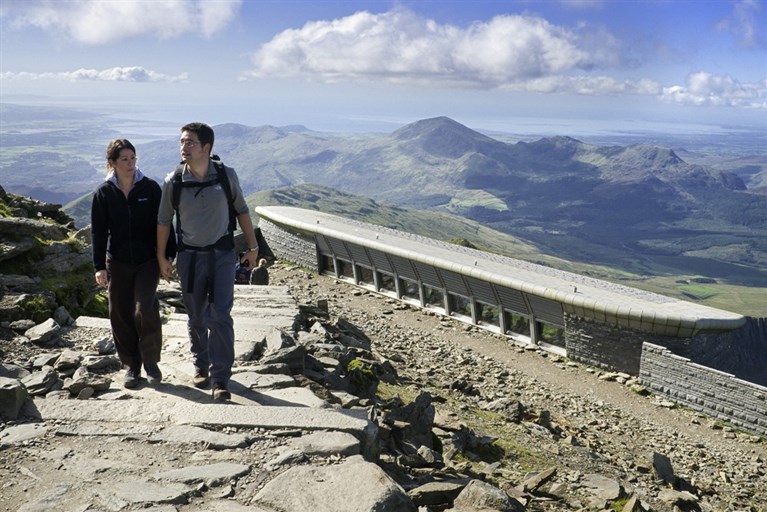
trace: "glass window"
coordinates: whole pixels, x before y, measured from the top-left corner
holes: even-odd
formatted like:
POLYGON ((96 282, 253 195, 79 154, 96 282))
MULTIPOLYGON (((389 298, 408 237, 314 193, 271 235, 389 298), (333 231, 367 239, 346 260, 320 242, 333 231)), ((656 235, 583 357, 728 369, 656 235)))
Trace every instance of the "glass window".
POLYGON ((348 278, 354 280, 353 270, 353 266, 350 262, 339 259, 337 259, 338 265, 338 276, 348 278))
POLYGON ((357 265, 358 277, 358 284, 363 284, 374 285, 374 275, 372 269, 363 266, 357 265))
POLYGON ((566 347, 564 333, 564 329, 559 327, 541 322, 537 322, 537 340, 540 342, 544 342, 553 345, 564 347, 566 347))
POLYGON ((383 272, 378 272, 379 283, 379 287, 378 291, 385 291, 389 292, 396 293, 396 284, 394 276, 390 274, 383 272))
POLYGON ((429 306, 444 308, 445 305, 444 300, 444 295, 442 290, 425 285, 424 286, 424 290, 425 304, 429 306))
POLYGON ((529 316, 519 314, 509 311, 504 311, 506 322, 507 334, 515 333, 530 337, 531 333, 530 328, 529 316))
POLYGON ((400 278, 402 295, 402 298, 408 298, 420 301, 419 286, 417 282, 406 278, 400 278))
POLYGON ((321 254, 320 259, 320 266, 321 264, 320 273, 329 273, 335 276, 335 266, 333 257, 325 254, 321 254))
POLYGON ((496 306, 484 303, 479 302, 477 303, 478 313, 478 320, 480 324, 484 324, 491 325, 498 327, 500 326, 499 315, 499 308, 496 306))
POLYGON ((451 293, 448 294, 450 305, 450 314, 456 314, 471 317, 471 303, 469 298, 458 295, 451 293))

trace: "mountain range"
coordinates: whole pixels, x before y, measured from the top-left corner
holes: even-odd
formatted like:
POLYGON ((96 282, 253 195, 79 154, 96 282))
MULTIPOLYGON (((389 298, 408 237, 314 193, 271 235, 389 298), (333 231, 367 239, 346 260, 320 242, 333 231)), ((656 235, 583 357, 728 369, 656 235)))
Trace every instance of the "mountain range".
MULTIPOLYGON (((312 132, 302 128, 251 127, 229 124, 216 126, 215 152, 238 171, 245 194, 312 183, 403 208, 449 212, 526 240, 557 256, 584 262, 621 266, 632 272, 700 274, 729 279, 742 284, 767 284, 767 197, 763 190, 752 191, 738 174, 686 162, 673 149, 647 144, 621 146, 588 144, 566 136, 508 143, 489 137, 443 116, 411 123, 390 134, 344 136, 312 132)), ((167 158, 177 152, 171 141, 147 143, 141 149, 142 165, 170 169, 176 162, 167 158)))
MULTIPOLYGON (((302 126, 248 126, 237 124, 216 125, 214 152, 237 171, 250 204, 290 204, 312 208, 336 206, 345 214, 363 220, 376 221, 436 238, 467 240, 479 247, 542 262, 551 257, 557 265, 604 266, 638 279, 669 276, 682 283, 707 277, 719 283, 763 292, 767 285, 767 159, 758 144, 734 157, 714 141, 692 148, 675 148, 652 143, 614 144, 589 143, 567 136, 511 141, 477 132, 445 116, 413 122, 389 134, 337 134, 312 131, 302 126), (444 222, 423 222, 426 212, 439 213, 444 222), (379 212, 386 208, 395 213, 383 219, 379 212)), ((80 226, 89 223, 90 192, 103 177, 103 154, 106 141, 118 134, 103 118, 72 117, 77 120, 65 124, 56 118, 40 125, 41 112, 28 113, 4 134, 0 163, 3 187, 17 193, 47 190, 49 194, 82 198, 66 206, 80 226)), ((175 136, 137 142, 141 170, 159 180, 179 162, 175 136)), ((681 292, 695 301, 720 292, 697 284, 681 292)))

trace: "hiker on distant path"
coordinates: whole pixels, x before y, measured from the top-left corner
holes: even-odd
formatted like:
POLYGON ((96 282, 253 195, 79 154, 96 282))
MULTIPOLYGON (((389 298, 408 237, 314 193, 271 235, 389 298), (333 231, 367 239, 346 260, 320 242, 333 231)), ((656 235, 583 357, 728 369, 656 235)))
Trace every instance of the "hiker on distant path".
POLYGON ((250 278, 250 285, 269 285, 269 275, 267 265, 267 260, 263 258, 260 258, 258 267, 252 270, 250 278))
MULTIPOLYGON (((126 368, 123 386, 131 389, 139 384, 142 363, 149 382, 153 384, 161 382, 162 374, 158 365, 161 356, 162 332, 159 305, 156 292, 159 281, 155 228, 162 191, 158 183, 144 175, 136 165, 137 160, 135 147, 127 139, 115 139, 109 143, 106 153, 107 172, 106 179, 94 192, 91 213, 91 225, 93 256, 96 284, 108 289, 109 317, 119 359, 126 368)), ((162 245, 165 258, 175 258, 175 240, 162 245)))
POLYGON ((213 400, 222 401, 230 399, 229 385, 234 361, 234 332, 231 311, 233 304, 235 267, 236 259, 233 236, 236 218, 245 236, 248 249, 240 259, 254 269, 258 260, 258 247, 251 218, 235 171, 211 156, 214 139, 214 130, 204 123, 190 123, 181 128, 180 146, 181 164, 164 179, 157 228, 157 258, 162 276, 169 280, 172 270, 172 262, 165 256, 165 247, 175 212, 178 250, 177 268, 188 318, 188 329, 194 368, 193 384, 200 389, 212 384, 213 400))

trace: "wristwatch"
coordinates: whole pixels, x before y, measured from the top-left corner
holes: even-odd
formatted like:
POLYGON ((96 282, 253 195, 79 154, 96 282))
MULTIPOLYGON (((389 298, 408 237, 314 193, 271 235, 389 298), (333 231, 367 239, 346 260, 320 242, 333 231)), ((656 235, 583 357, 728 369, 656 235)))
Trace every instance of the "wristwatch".
POLYGON ((258 252, 259 247, 257 245, 256 247, 250 248, 248 248, 247 252, 258 252))

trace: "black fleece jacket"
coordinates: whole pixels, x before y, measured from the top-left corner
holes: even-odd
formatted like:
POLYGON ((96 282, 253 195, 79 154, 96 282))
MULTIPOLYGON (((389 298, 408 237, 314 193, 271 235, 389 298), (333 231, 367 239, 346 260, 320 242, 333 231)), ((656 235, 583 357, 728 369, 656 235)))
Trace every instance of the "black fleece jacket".
MULTIPOLYGON (((107 256, 122 263, 138 265, 156 258, 157 215, 161 196, 161 187, 147 176, 135 183, 127 198, 113 182, 106 181, 97 188, 93 195, 91 215, 91 228, 94 266, 96 271, 105 269, 107 256)), ((167 258, 174 258, 176 254, 175 236, 171 232, 166 251, 167 258)))

